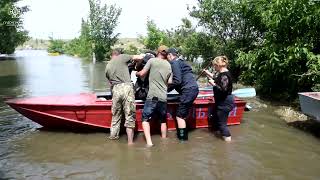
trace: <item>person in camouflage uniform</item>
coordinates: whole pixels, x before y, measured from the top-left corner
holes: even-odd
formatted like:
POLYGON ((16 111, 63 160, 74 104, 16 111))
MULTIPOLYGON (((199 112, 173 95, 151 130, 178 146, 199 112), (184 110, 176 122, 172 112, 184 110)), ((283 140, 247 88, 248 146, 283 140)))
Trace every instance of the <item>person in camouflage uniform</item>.
POLYGON ((136 110, 135 105, 135 101, 133 85, 130 83, 122 83, 114 86, 112 90, 112 121, 111 128, 110 132, 111 132, 110 138, 115 138, 116 140, 119 136, 119 135, 121 120, 123 116, 121 115, 124 115, 125 119, 125 124, 123 125, 127 128, 135 129, 135 118, 136 120, 135 113, 136 110))
POLYGON ((132 144, 133 140, 135 124, 135 112, 136 108, 135 107, 135 103, 134 90, 131 81, 128 67, 128 63, 133 60, 137 61, 142 60, 143 56, 139 55, 135 55, 131 56, 132 55, 121 54, 121 51, 117 50, 112 51, 112 56, 106 67, 106 76, 109 81, 111 85, 112 95, 112 120, 109 139, 118 139, 120 130, 121 121, 124 113, 125 121, 125 125, 128 138, 128 144, 132 144))

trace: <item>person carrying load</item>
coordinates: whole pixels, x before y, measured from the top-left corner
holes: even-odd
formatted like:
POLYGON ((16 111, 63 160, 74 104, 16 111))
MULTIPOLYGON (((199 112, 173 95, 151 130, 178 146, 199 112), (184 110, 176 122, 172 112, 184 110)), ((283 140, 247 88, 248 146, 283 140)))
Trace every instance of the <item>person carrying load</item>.
POLYGON ((135 74, 139 77, 145 77, 149 72, 149 89, 147 97, 144 106, 142 118, 142 124, 146 141, 148 147, 153 146, 150 133, 150 126, 149 122, 151 119, 156 117, 161 123, 161 137, 166 139, 167 127, 166 121, 167 109, 167 95, 168 83, 171 83, 172 79, 172 72, 171 67, 168 61, 166 60, 167 54, 166 52, 167 48, 166 46, 159 46, 157 53, 158 53, 156 58, 151 58, 147 63, 142 70, 135 74))

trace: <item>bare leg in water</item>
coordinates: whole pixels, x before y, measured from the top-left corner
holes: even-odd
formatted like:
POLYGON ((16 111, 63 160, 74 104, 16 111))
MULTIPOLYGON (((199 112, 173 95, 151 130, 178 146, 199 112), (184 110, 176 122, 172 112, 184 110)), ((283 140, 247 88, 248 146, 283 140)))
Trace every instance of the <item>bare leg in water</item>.
POLYGON ((133 128, 126 128, 126 130, 128 141, 128 145, 132 145, 133 144, 134 130, 133 128))
POLYGON ((161 137, 163 138, 167 138, 167 124, 165 123, 161 123, 161 137))
POLYGON ((142 122, 142 124, 144 132, 145 137, 147 144, 147 146, 152 147, 150 146, 154 146, 153 145, 151 138, 150 130, 150 126, 149 122, 142 122))

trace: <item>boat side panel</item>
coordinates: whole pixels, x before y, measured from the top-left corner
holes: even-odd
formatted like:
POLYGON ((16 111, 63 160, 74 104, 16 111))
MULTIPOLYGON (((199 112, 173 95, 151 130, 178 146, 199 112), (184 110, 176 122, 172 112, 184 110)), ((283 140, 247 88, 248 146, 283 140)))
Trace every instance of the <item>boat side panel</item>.
MULTIPOLYGON (((307 115, 313 118, 318 121, 320 121, 320 99, 315 98, 315 93, 299 93, 299 99, 302 112, 307 115)), ((320 93, 318 93, 319 95, 320 97, 320 93)))
MULTIPOLYGON (((15 109, 25 116, 43 126, 55 128, 63 127, 74 127, 78 126, 85 127, 95 127, 110 128, 112 118, 111 107, 111 101, 99 101, 99 102, 86 105, 65 106, 41 105, 20 105, 23 110, 16 108, 15 109), (42 114, 38 114, 35 112, 43 112, 49 115, 47 116, 42 114), (26 111, 26 109, 31 109, 36 111, 34 112, 26 111)), ((188 119, 188 124, 190 128, 205 128, 211 126, 209 118, 212 113, 214 105, 214 101, 209 99, 197 99, 195 102, 188 119)), ((236 100, 236 108, 229 113, 228 125, 240 124, 245 105, 245 102, 240 100, 236 100)), ((178 106, 178 102, 168 102, 167 123, 169 130, 175 130, 176 128, 175 114, 178 106)), ((142 131, 142 121, 141 123, 143 108, 143 103, 136 103, 136 130, 142 131)), ((159 121, 155 119, 151 121, 151 127, 153 132, 159 132, 160 130, 159 121)))

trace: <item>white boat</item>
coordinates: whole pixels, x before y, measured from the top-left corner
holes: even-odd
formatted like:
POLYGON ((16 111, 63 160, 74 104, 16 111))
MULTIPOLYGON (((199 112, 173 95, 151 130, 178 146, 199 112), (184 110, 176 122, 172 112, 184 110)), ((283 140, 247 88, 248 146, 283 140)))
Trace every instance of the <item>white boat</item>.
POLYGON ((320 92, 302 92, 304 93, 299 93, 299 98, 301 109, 303 113, 318 121, 320 121, 320 92))

